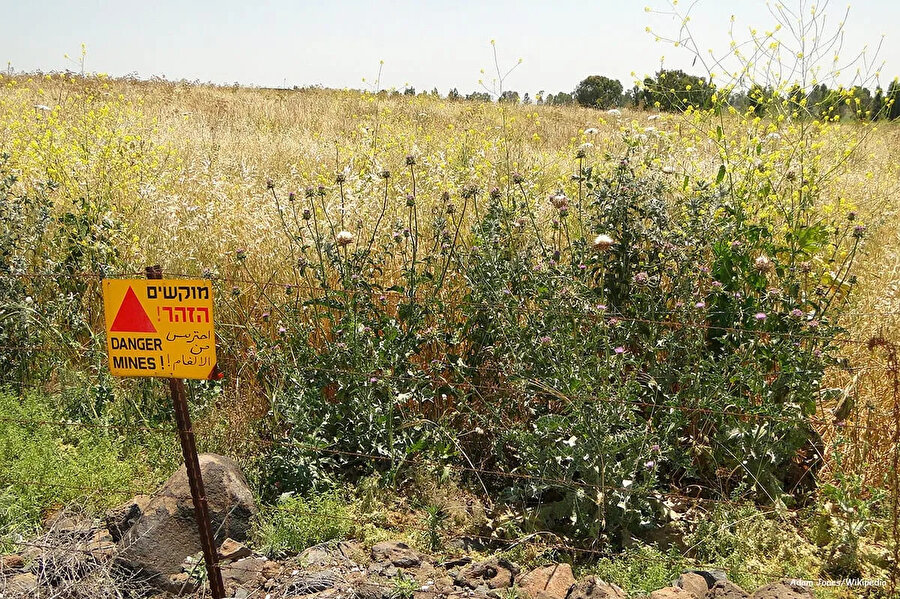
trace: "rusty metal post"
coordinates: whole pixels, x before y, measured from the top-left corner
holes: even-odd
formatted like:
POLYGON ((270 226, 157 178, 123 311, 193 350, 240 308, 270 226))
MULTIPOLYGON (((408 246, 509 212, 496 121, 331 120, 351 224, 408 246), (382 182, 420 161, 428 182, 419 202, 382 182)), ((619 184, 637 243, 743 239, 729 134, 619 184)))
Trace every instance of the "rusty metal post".
MULTIPOLYGON (((224 586, 218 561, 218 555, 212 530, 195 440, 182 379, 171 378, 168 383, 174 406, 176 422, 192 498, 210 589, 213 599, 224 599, 225 595, 224 586)), ((162 279, 162 270, 160 265, 145 268, 147 279, 162 279)))

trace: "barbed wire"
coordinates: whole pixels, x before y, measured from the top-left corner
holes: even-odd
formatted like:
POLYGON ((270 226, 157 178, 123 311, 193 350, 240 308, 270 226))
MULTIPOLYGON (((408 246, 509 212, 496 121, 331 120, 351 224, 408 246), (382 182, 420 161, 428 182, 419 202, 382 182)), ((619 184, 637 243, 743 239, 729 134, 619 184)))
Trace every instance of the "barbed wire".
MULTIPOLYGON (((205 280, 223 283, 241 283, 265 288, 274 287, 296 291, 307 291, 345 295, 374 296, 393 295, 414 301, 438 299, 430 296, 409 296, 405 291, 389 288, 363 288, 351 289, 314 285, 301 281, 289 281, 270 279, 265 280, 248 277, 239 277, 227 275, 216 275, 208 273, 167 273, 166 278, 174 280, 182 279, 205 280)), ((0 272, 0 277, 41 278, 55 278, 59 279, 82 278, 110 279, 132 277, 143 279, 146 274, 143 270, 138 272, 110 273, 90 272, 68 273, 47 273, 25 272, 18 273, 0 272)), ((457 298, 441 297, 440 302, 459 307, 474 307, 495 308, 499 305, 486 300, 479 302, 457 298)), ((852 316, 900 316, 900 311, 870 311, 850 311, 852 316)), ((685 310, 661 310, 657 314, 682 314, 685 310)), ((728 312, 705 311, 703 315, 727 315, 732 313, 728 312)), ((541 301, 553 301, 554 298, 527 298, 530 302, 541 301)), ((565 315, 584 314, 579 312, 561 312, 565 315)), ((500 304, 509 310, 509 305, 500 304)), ((609 317, 618 317, 614 314, 609 317)), ((752 331, 757 329, 746 329, 752 331)), ((626 317, 618 316, 621 319, 626 317)))
MULTIPOLYGON (((535 390, 568 402, 602 403, 643 408, 678 410, 683 412, 761 421, 780 422, 795 424, 798 418, 738 410, 720 409, 662 401, 658 402, 612 397, 570 397, 550 388, 538 381, 525 379, 524 383, 533 385, 535 390)), ((380 380, 390 379, 411 382, 411 378, 398 374, 383 373, 375 369, 371 371, 363 371, 313 366, 298 366, 293 367, 293 372, 306 372, 331 374, 368 379, 376 377, 380 380)), ((496 393, 515 395, 523 395, 523 388, 494 384, 481 384, 468 381, 459 382, 432 379, 419 381, 425 383, 447 385, 457 384, 463 387, 496 393)), ((815 425, 872 432, 883 432, 883 426, 866 425, 837 420, 832 421, 806 415, 803 420, 815 425)), ((0 379, 0 384, 5 383, 14 386, 21 385, 39 389, 43 388, 47 383, 24 383, 14 380, 0 379)), ((125 430, 160 430, 153 427, 122 425, 108 425, 125 430)), ((873 408, 866 411, 869 416, 889 415, 888 412, 881 413, 873 408)), ((46 425, 68 426, 64 421, 46 421, 46 425)), ((76 423, 71 426, 93 426, 76 423)), ((41 421, 32 421, 32 425, 41 421)), ((100 427, 106 425, 94 425, 100 427)))

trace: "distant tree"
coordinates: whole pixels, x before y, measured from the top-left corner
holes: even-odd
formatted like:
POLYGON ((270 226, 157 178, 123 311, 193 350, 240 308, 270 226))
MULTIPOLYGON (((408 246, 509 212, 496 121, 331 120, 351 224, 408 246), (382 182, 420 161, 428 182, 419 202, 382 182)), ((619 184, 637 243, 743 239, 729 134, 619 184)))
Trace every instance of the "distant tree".
POLYGON ((440 97, 440 94, 437 87, 434 87, 431 92, 431 95, 434 97, 440 97))
POLYGON ((761 116, 765 113, 774 93, 771 87, 753 84, 746 94, 747 99, 748 109, 752 109, 754 114, 761 116))
POLYGON ((460 93, 458 92, 457 88, 453 87, 448 93, 447 98, 450 100, 459 100, 461 97, 460 93))
POLYGON ((546 102, 547 104, 560 106, 565 105, 570 105, 574 104, 574 100, 573 95, 565 92, 560 92, 554 95, 548 95, 546 102))
POLYGON ((888 88, 886 96, 886 104, 885 113, 890 120, 894 120, 900 117, 900 95, 900 81, 895 78, 891 83, 888 88))
POLYGON ((636 108, 640 107, 640 87, 636 85, 630 89, 624 92, 622 96, 622 106, 630 106, 636 108))
POLYGON ((498 100, 498 102, 505 103, 518 104, 520 99, 519 93, 515 91, 503 91, 498 100))
POLYGON ((465 99, 467 100, 481 102, 490 102, 491 98, 490 94, 486 92, 479 92, 475 91, 467 95, 465 99))
POLYGON ((577 103, 582 106, 605 109, 621 105, 623 88, 621 82, 601 75, 593 75, 587 77, 579 83, 574 93, 574 98, 577 103))
POLYGON ((788 107, 791 112, 796 112, 801 115, 805 113, 807 109, 808 98, 802 87, 798 84, 795 83, 788 92, 788 107))
POLYGON ((544 90, 541 90, 537 92, 535 99, 535 103, 538 105, 543 105, 545 100, 544 97, 544 90))
POLYGON ((403 94, 409 96, 414 96, 416 95, 416 91, 414 87, 410 86, 404 89, 403 94))
POLYGON ((529 105, 533 102, 532 101, 528 93, 526 92, 523 97, 521 102, 525 105, 529 105))
POLYGON ((871 112, 870 117, 873 121, 884 117, 885 105, 885 101, 883 89, 879 86, 876 91, 871 103, 870 108, 871 112))
POLYGON ((664 111, 675 112, 685 111, 690 105, 697 109, 703 109, 710 108, 712 104, 712 96, 715 90, 714 86, 706 82, 705 78, 688 74, 681 70, 661 70, 653 77, 645 78, 641 92, 641 99, 647 107, 652 106, 664 111))

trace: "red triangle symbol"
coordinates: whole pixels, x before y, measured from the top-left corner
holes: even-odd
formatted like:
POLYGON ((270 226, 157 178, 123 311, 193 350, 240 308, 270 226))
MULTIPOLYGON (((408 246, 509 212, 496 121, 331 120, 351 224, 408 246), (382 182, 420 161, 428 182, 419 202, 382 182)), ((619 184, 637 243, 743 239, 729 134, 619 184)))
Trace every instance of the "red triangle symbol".
POLYGON ((129 287, 109 332, 133 332, 156 333, 156 329, 136 296, 132 288, 129 287))

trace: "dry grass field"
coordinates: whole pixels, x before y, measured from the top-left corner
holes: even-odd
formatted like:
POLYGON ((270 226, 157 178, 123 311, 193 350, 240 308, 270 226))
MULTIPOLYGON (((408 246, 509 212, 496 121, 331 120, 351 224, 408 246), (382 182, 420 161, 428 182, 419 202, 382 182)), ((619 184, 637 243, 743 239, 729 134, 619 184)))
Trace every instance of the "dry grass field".
MULTIPOLYGON (((527 216, 513 223, 564 255, 578 245, 598 247, 591 224, 580 217, 585 172, 612 177, 626 156, 635 156, 635 175, 661 183, 674 201, 725 182, 733 189, 758 189, 765 179, 779 182, 747 206, 748 218, 789 239, 787 205, 811 196, 823 224, 853 222, 859 233, 858 247, 835 234, 835 245, 817 249, 812 268, 823 273, 818 288, 840 312, 839 359, 829 367, 814 415, 829 460, 833 440, 846 439, 839 470, 860 474, 863 485, 886 486, 896 452, 893 413, 900 400, 893 386, 890 351, 871 339, 900 342, 900 127, 889 121, 820 120, 693 110, 678 114, 630 109, 610 112, 583 108, 452 101, 436 97, 319 89, 277 90, 56 75, 0 77, 0 146, 21 190, 33 192, 51 180, 52 213, 77 213, 78 268, 93 272, 112 262, 131 271, 158 262, 170 276, 212 276, 222 281, 220 319, 237 329, 254 319, 267 331, 260 339, 249 333, 226 333, 226 341, 242 345, 225 351, 234 358, 227 403, 213 415, 205 413, 201 424, 213 447, 238 454, 259 450, 254 434, 281 388, 267 389, 253 382, 269 340, 285 334, 272 295, 293 284, 326 280, 340 288, 341 266, 317 274, 327 251, 333 264, 352 264, 348 251, 369 244, 397 247, 363 275, 386 289, 401 284, 411 264, 441 275, 402 293, 441 296, 447 303, 446 321, 461 318, 455 305, 467 292, 461 273, 443 266, 445 243, 467 248, 476 242, 463 234, 488 214, 491 198, 524 205, 527 216), (843 276, 840 269, 851 261, 853 272, 843 276), (565 210, 552 198, 566 196, 565 210), (797 171, 813 175, 794 182, 797 171), (403 236, 418 242, 402 246, 403 236)), ((320 306, 311 306, 300 319, 320 348, 336 342, 336 332, 319 328, 320 306)), ((41 272, 55 249, 35 247, 25 270, 41 272)), ((98 307, 83 307, 97 331, 102 318, 98 307)), ((822 484, 837 476, 827 467, 818 473, 822 484)), ((441 324, 427 319, 426 335, 441 324)), ((436 348, 422 353, 429 358, 440 355, 436 348)))

